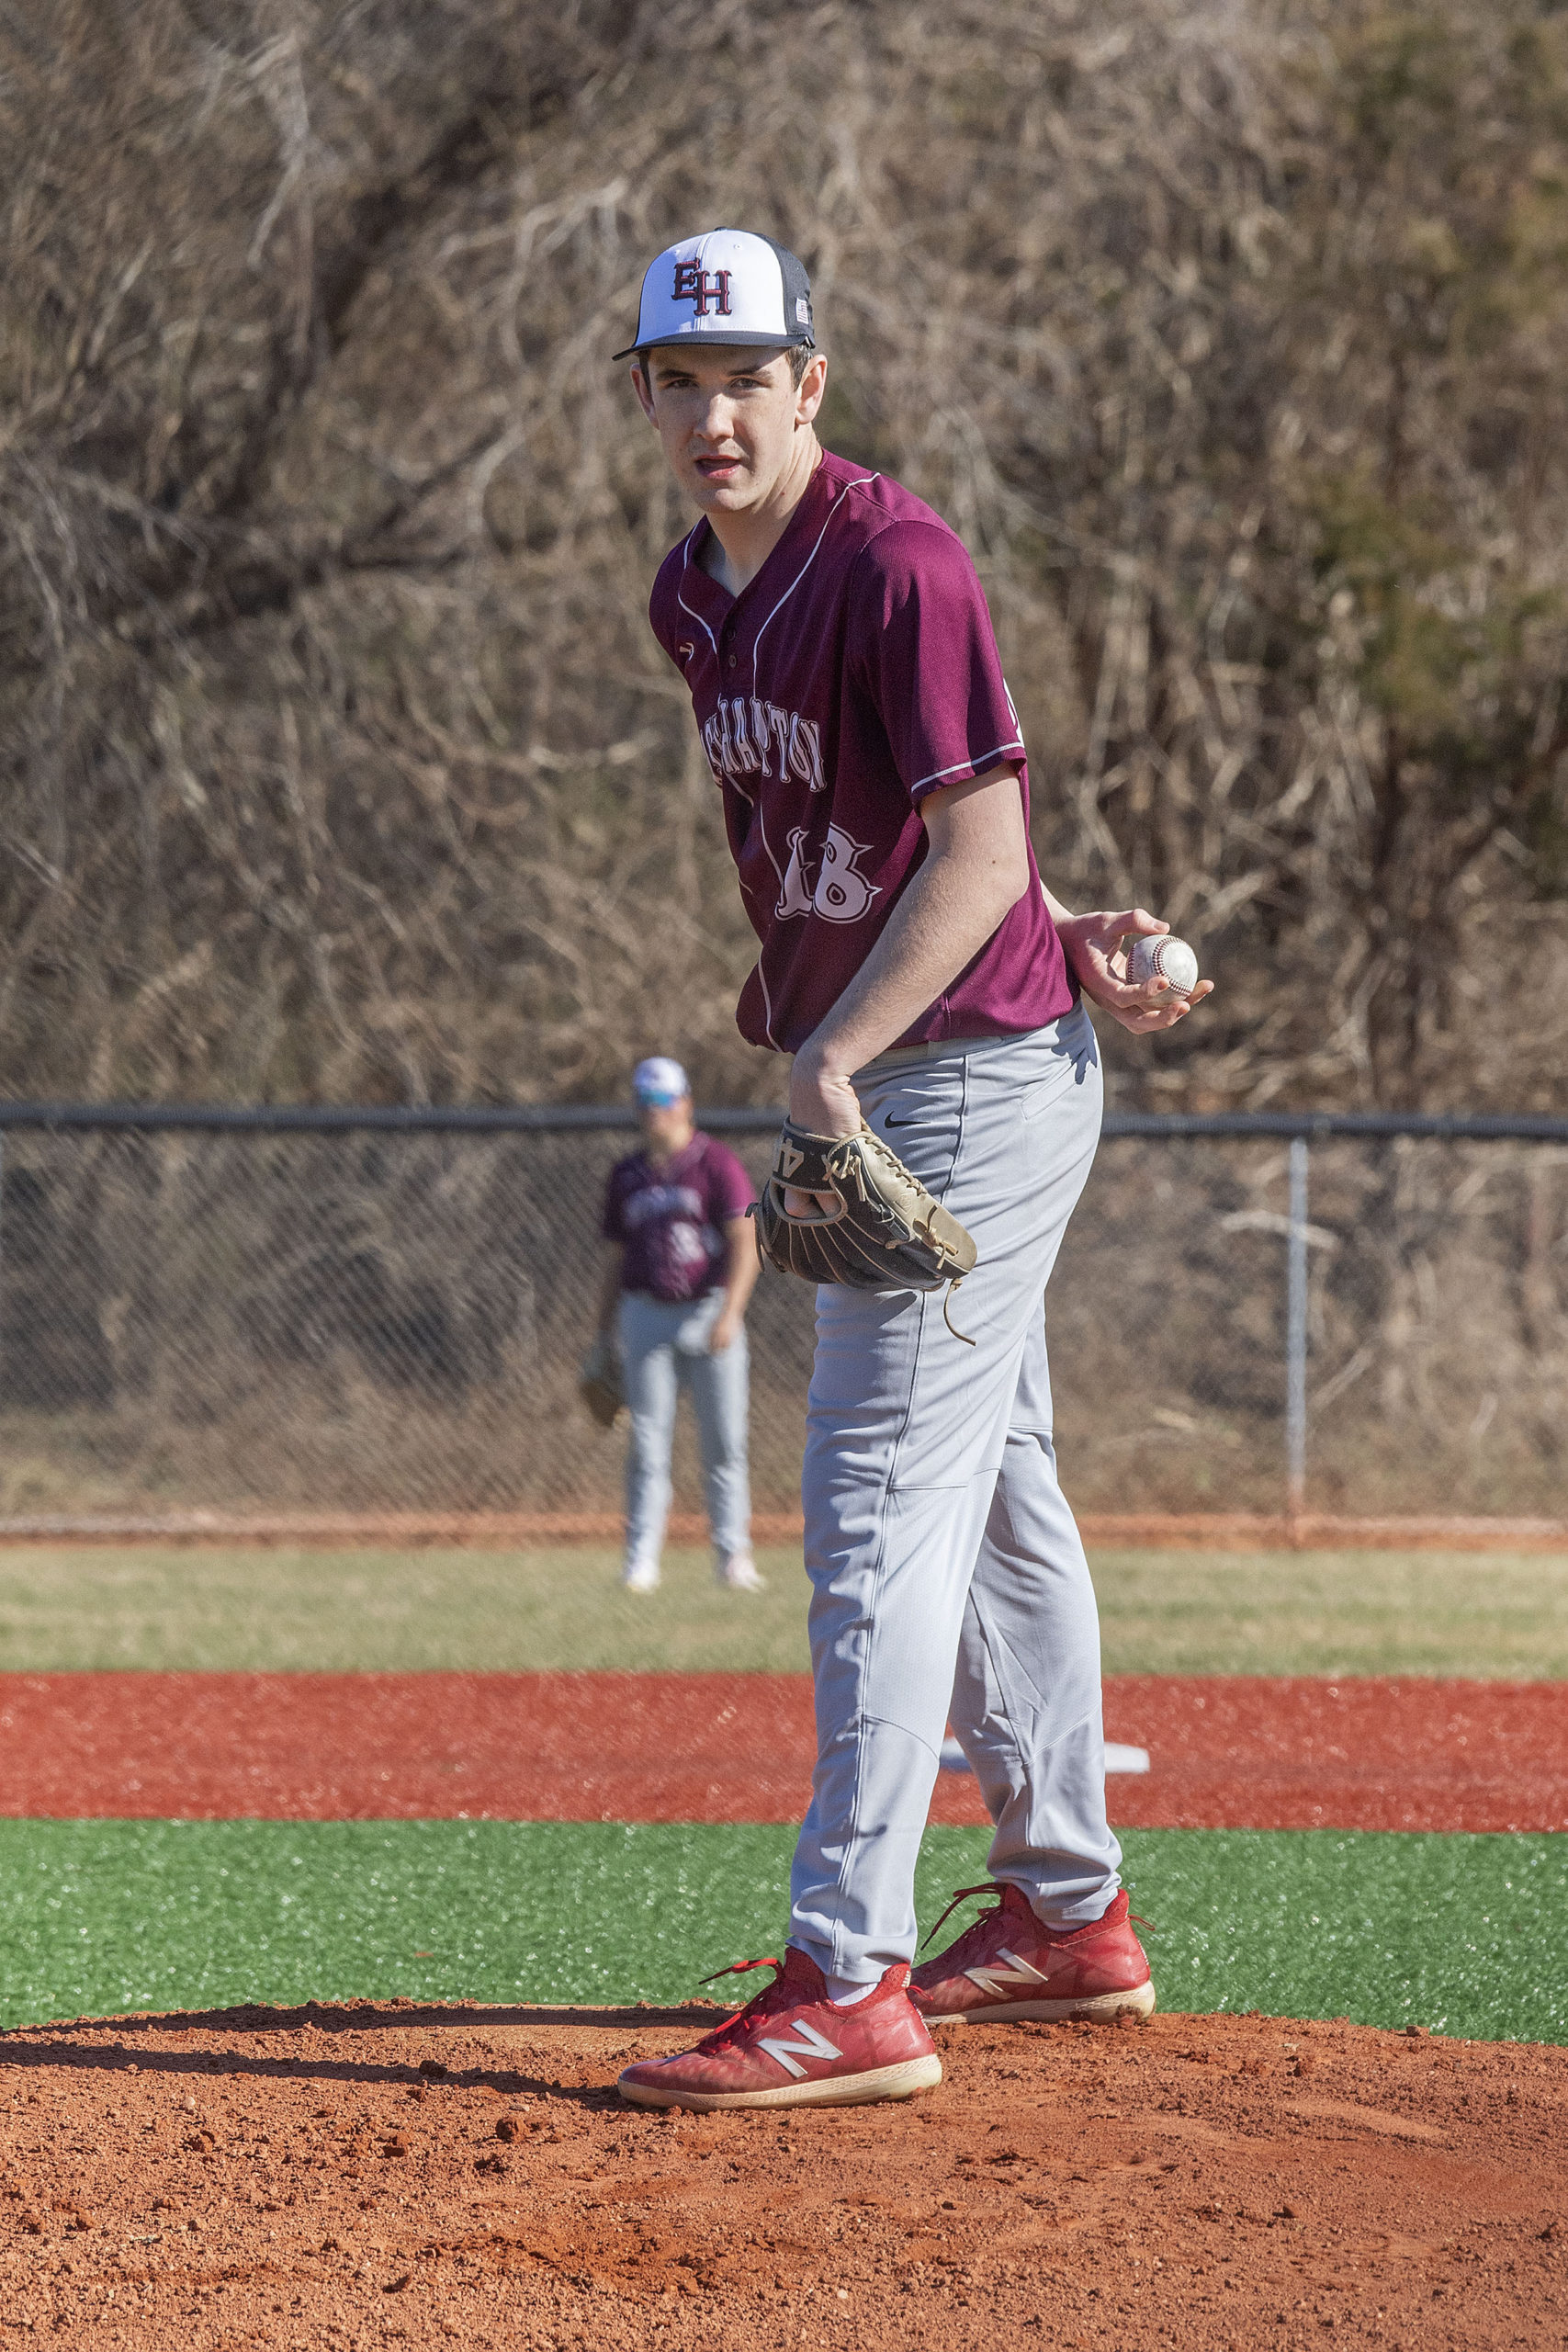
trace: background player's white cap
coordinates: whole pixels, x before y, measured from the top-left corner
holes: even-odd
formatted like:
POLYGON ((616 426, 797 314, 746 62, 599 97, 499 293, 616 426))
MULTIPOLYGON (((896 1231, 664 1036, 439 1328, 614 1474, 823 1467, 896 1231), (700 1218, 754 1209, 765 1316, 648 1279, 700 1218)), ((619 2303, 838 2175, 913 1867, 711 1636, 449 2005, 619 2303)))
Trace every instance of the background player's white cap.
POLYGON ((641 1061, 634 1070, 632 1082, 634 1094, 639 1105, 653 1107, 668 1106, 684 1099, 692 1091, 687 1075, 680 1062, 667 1057, 651 1057, 641 1061))
POLYGON ((792 252, 761 234, 717 228, 669 247, 651 264, 643 280, 636 340, 613 356, 618 360, 648 347, 682 342, 776 349, 814 344, 810 286, 804 266, 792 252))

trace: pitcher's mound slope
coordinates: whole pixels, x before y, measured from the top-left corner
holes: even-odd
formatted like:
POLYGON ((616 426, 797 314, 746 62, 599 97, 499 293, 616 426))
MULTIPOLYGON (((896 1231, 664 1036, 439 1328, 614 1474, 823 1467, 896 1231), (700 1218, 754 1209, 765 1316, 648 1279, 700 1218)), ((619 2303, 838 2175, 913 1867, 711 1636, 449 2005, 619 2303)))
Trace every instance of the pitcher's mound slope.
POLYGON ((347 2342, 698 2344, 749 2352, 795 2335, 862 2348, 1105 2342, 1127 2351, 1320 2344, 1327 2327, 1383 2344, 1557 2344, 1568 2312, 1568 2199, 1560 2162, 1568 2051, 1252 2018, 1157 2016, 1145 2027, 965 2028, 943 2032, 944 2086, 900 2108, 688 2118, 626 2109, 610 2086, 629 2057, 677 2048, 719 2011, 436 2008, 371 2005, 222 2012, 22 2030, 0 2039, 0 2169, 6 2186, 7 2318, 73 2343, 100 2330, 111 2290, 118 2341, 133 2346, 278 2340, 336 2332, 347 2342))

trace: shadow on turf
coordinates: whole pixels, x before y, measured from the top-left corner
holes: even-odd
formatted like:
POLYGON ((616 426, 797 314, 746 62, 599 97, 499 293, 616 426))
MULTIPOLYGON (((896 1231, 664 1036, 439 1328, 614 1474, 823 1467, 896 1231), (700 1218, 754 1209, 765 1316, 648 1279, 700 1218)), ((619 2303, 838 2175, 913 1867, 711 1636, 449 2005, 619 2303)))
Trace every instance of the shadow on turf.
POLYGON ((245 2055, 238 2052, 163 2052, 141 2041, 75 2042, 70 2037, 83 2029, 129 2037, 199 2030, 232 2033, 314 2030, 342 2034, 384 2028, 560 2025, 604 2029, 711 2026, 727 2011, 713 2003, 661 2007, 645 2004, 618 2007, 420 2005, 411 2002, 392 2004, 364 2003, 276 2009, 250 2006, 233 2009, 73 2021, 0 2032, 0 2066, 48 2067, 190 2077, 239 2076, 363 2085, 438 2084, 456 2088, 490 2088, 506 2095, 528 2094, 588 2108, 616 2101, 613 2086, 570 2086, 505 2067, 430 2071, 431 2063, 379 2064, 362 2061, 245 2055))

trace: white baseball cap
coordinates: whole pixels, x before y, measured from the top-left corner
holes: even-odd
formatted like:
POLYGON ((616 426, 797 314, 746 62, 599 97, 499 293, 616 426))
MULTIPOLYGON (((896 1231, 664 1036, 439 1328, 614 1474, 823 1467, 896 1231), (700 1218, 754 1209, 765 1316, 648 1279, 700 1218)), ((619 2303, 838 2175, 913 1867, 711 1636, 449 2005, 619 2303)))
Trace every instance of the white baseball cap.
POLYGON ((618 361, 651 346, 681 343, 780 349, 814 344, 811 294, 807 272, 796 255, 766 236, 720 228, 670 246, 651 264, 643 279, 636 340, 613 356, 618 361))
POLYGON ((640 1106, 663 1107, 679 1102, 691 1093, 690 1083, 682 1066, 671 1057, 656 1056, 646 1058, 635 1068, 632 1081, 634 1094, 640 1106))

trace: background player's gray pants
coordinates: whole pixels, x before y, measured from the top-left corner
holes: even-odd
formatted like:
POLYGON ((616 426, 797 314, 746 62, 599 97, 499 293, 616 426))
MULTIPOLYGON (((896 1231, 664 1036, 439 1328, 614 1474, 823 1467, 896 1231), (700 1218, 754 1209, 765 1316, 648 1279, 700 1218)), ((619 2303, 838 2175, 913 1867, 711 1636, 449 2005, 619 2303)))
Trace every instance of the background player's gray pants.
POLYGON ((1105 1818, 1098 1613, 1080 1538, 1056 1479, 1043 1314, 1043 1289, 1098 1144, 1103 1088, 1093 1028, 1081 1009, 1030 1035, 883 1056, 855 1080, 867 1120, 973 1233, 979 1262, 952 1302, 952 1321, 977 1342, 967 1348, 944 1327, 942 1295, 819 1287, 803 1485, 818 1747, 812 1798, 794 1860, 792 1939, 829 1974, 863 1982, 914 1952, 913 1873, 948 1713, 996 1824, 991 1872, 1020 1886, 1046 1924, 1070 1927, 1097 1918, 1116 1892, 1121 1851, 1105 1818))
POLYGON ((716 1356, 708 1352, 708 1339, 726 1295, 717 1288, 695 1302, 669 1304, 640 1293, 624 1294, 619 1312, 625 1391, 632 1422, 626 1463, 626 1566, 659 1562, 671 1498, 671 1454, 679 1388, 689 1394, 696 1419, 707 1509, 716 1553, 723 1559, 750 1552, 750 1510, 748 1460, 748 1349, 743 1328, 730 1347, 716 1356))

